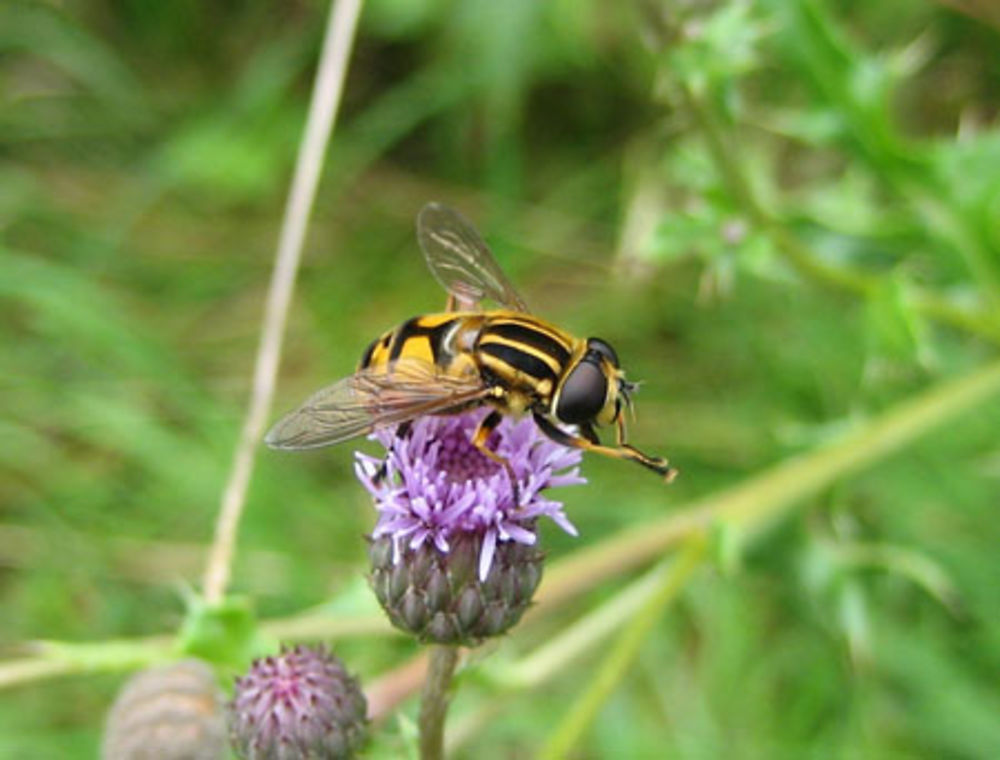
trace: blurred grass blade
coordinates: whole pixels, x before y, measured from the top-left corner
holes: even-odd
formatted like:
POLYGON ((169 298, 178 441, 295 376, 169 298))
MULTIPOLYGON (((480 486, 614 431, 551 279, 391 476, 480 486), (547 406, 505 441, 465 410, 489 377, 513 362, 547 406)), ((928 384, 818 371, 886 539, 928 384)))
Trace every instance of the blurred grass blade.
POLYGON ((538 756, 547 760, 566 757, 592 724, 595 717, 616 686, 625 675, 637 656, 641 645, 667 606, 677 595, 704 555, 704 541, 699 537, 692 537, 683 551, 664 571, 657 590, 627 624, 590 683, 551 734, 538 756))
POLYGON ((16 142, 66 137, 72 134, 129 131, 148 126, 153 119, 153 110, 142 83, 117 51, 75 18, 72 12, 55 4, 36 2, 0 2, 0 55, 16 60, 21 56, 30 62, 12 76, 6 71, 0 73, 0 92, 3 96, 3 108, 0 112, 0 141, 16 142), (52 71, 51 83, 27 72, 52 71))
POLYGON ((873 568, 908 579, 919 587, 954 614, 959 614, 961 601, 955 584, 943 566, 932 558, 918 551, 907 547, 884 544, 869 544, 856 542, 831 547, 838 561, 847 565, 873 568))
POLYGON ((620 629, 622 621, 640 613, 660 591, 670 572, 672 564, 659 564, 637 580, 616 593, 612 598, 580 619, 558 634, 550 636, 543 645, 511 665, 504 665, 496 674, 496 680, 511 688, 529 688, 543 683, 620 629))
MULTIPOLYGON (((108 639, 96 642, 41 641, 28 644, 32 655, 0 661, 0 690, 35 682, 86 673, 107 673, 131 670, 164 660, 177 655, 177 637, 172 633, 125 639, 108 639)), ((335 640, 349 638, 398 637, 400 633, 388 624, 383 616, 366 613, 331 614, 327 612, 306 611, 300 614, 282 618, 273 618, 261 624, 258 631, 264 641, 270 640, 275 647, 281 642, 335 640)))

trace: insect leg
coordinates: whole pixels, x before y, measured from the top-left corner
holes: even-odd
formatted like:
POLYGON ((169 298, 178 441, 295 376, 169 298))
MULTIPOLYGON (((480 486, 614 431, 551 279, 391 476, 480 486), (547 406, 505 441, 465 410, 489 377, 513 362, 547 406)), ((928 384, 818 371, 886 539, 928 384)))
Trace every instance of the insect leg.
POLYGON ((503 419, 499 411, 493 410, 480 423, 473 435, 471 442, 480 452, 503 467, 507 473, 512 488, 515 504, 520 505, 519 489, 515 473, 508 460, 491 449, 486 445, 489 437, 503 419))
MULTIPOLYGON (((395 438, 404 438, 409 436, 411 431, 413 420, 406 420, 396 426, 394 434, 395 438)), ((381 484, 388 476, 388 459, 386 458, 381 464, 373 477, 373 483, 377 485, 381 484)))
POLYGON ((627 443, 622 442, 616 447, 603 446, 599 443, 595 432, 591 426, 586 424, 581 426, 582 435, 575 435, 562 430, 545 417, 536 412, 533 416, 534 420, 545 435, 560 444, 616 458, 635 462, 663 476, 665 481, 669 483, 676 477, 677 471, 669 465, 666 459, 645 454, 627 443))
MULTIPOLYGON (((592 426, 588 425, 580 425, 580 433, 586 440, 595 445, 601 445, 598 437, 592 426)), ((621 444, 620 439, 618 444, 621 444)))
MULTIPOLYGON (((616 431, 616 440, 618 448, 629 451, 634 455, 642 458, 636 460, 648 467, 664 475, 667 482, 673 481, 677 474, 677 470, 673 468, 669 467, 667 460, 663 458, 649 456, 627 443, 626 438, 626 424, 623 416, 620 415, 617 420, 616 431), (664 472, 651 466, 646 462, 656 464, 665 469, 664 472)), ((592 426, 586 425, 582 427, 589 429, 589 431, 596 438, 592 426)), ((588 430, 583 430, 585 436, 588 430)))
POLYGON ((475 300, 464 300, 457 296, 450 293, 447 299, 445 310, 446 312, 469 311, 476 311, 480 309, 480 302, 475 300))
POLYGON ((616 441, 618 446, 622 446, 627 445, 626 436, 626 428, 624 416, 620 414, 617 415, 616 430, 616 441))

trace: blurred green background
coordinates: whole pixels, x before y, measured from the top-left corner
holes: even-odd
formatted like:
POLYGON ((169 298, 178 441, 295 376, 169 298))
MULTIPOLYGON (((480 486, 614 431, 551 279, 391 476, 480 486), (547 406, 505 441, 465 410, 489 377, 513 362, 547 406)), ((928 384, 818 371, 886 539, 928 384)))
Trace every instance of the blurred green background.
MULTIPOLYGON (((669 456, 682 475, 669 490, 625 464, 588 458, 589 486, 564 492, 579 539, 544 528, 553 559, 664 514, 826 442, 946 378, 961 376, 995 359, 1000 336, 1000 16, 989 2, 789 0, 600 3, 595 0, 371 0, 366 4, 290 319, 275 414, 352 369, 364 345, 381 330, 444 302, 416 250, 412 217, 427 200, 447 201, 474 219, 537 313, 581 335, 598 334, 615 344, 631 377, 645 380, 631 437, 642 448, 669 456)), ((16 658, 30 639, 94 641, 174 631, 184 617, 184 588, 197 585, 248 394, 267 281, 326 16, 325 3, 5 0, 0 15, 0 651, 16 658)), ((578 757, 1000 757, 999 398, 837 482, 746 548, 734 568, 702 567, 658 624, 588 735, 578 757)), ((260 616, 292 615, 358 583, 372 512, 351 473, 351 446, 299 456, 260 451, 242 529, 234 589, 253 596, 260 616)), ((99 673, 18 686, 0 692, 0 757, 93 757, 121 674, 99 673)), ((529 757, 597 666, 593 654, 504 707, 462 750, 475 758, 529 757)), ((402 639, 376 639, 337 646, 361 677, 372 677, 416 651, 402 639)), ((534 630, 536 643, 620 589, 622 579, 603 583, 534 630)), ((390 720, 370 752, 376 757, 400 754, 407 727, 390 720)), ((455 708, 492 698, 486 682, 464 690, 455 708)))

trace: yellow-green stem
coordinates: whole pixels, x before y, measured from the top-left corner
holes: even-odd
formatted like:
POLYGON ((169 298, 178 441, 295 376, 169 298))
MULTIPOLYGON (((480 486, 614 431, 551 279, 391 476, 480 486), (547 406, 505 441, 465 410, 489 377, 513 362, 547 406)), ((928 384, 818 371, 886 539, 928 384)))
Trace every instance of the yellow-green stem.
POLYGON ((435 645, 431 648, 429 665, 422 694, 419 721, 419 743, 421 760, 439 760, 443 759, 444 737, 444 724, 450 698, 451 681, 458 661, 458 647, 443 645, 435 645))

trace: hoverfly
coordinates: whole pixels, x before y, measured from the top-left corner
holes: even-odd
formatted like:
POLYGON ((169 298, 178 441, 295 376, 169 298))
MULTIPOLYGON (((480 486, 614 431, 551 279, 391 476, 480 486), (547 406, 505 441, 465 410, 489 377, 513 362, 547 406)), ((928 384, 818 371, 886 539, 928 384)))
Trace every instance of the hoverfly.
POLYGON ((525 302, 506 278, 477 230, 452 208, 432 202, 419 211, 416 224, 418 241, 430 271, 449 294, 446 312, 417 316, 374 339, 364 352, 356 373, 320 390, 276 423, 264 440, 273 449, 304 450, 335 444, 392 425, 404 426, 420 416, 456 414, 480 406, 492 406, 470 441, 485 455, 503 466, 516 484, 510 465, 486 443, 504 415, 530 415, 542 432, 557 443, 637 463, 672 481, 676 472, 665 459, 647 455, 627 443, 624 415, 636 385, 627 381, 614 348, 599 338, 580 339, 528 313, 525 302), (616 424, 617 446, 601 445, 594 425, 616 424), (483 311, 479 304, 487 297, 503 308, 483 311))

